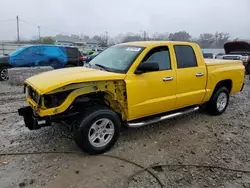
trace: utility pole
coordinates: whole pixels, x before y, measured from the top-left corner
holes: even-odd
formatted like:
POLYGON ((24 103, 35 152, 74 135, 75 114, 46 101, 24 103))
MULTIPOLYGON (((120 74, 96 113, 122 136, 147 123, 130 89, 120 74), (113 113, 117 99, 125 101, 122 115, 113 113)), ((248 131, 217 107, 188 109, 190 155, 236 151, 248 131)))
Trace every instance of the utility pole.
POLYGON ((143 40, 146 41, 146 35, 147 35, 146 31, 142 30, 139 31, 143 33, 143 40))
POLYGON ((108 33, 109 32, 105 31, 106 37, 106 44, 108 47, 108 33))
POLYGON ((19 20, 18 16, 16 17, 17 21, 17 36, 18 44, 20 44, 19 30, 19 20))
POLYGON ((40 30, 40 26, 38 26, 38 33, 39 41, 41 44, 41 39, 40 30))

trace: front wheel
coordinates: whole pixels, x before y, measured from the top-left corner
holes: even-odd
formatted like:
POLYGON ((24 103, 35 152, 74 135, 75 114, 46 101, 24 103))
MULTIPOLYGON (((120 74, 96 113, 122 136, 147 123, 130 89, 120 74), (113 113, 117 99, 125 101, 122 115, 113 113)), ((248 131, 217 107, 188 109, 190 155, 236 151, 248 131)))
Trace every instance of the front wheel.
POLYGON ((223 113, 226 109, 228 105, 229 101, 229 92, 227 88, 226 87, 222 87, 218 89, 217 89, 211 98, 207 105, 208 112, 212 115, 219 115, 223 113))
POLYGON ((1 67, 0 70, 0 81, 7 81, 9 77, 8 76, 8 67, 1 67))
POLYGON ((105 152, 112 148, 118 139, 120 132, 121 122, 119 118, 116 113, 109 109, 105 107, 95 107, 93 108, 87 109, 86 113, 82 119, 79 128, 75 131, 74 136, 75 141, 78 146, 84 151, 88 153, 93 155, 96 154, 100 154, 105 152))

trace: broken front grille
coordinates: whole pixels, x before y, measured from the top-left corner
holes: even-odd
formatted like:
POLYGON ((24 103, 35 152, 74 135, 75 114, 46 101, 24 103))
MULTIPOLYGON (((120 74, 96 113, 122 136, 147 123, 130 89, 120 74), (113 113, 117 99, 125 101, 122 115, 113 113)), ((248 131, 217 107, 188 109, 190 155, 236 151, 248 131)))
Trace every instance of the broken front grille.
POLYGON ((26 88, 25 92, 27 96, 28 96, 34 101, 38 104, 40 103, 40 96, 32 87, 28 86, 26 86, 26 88))

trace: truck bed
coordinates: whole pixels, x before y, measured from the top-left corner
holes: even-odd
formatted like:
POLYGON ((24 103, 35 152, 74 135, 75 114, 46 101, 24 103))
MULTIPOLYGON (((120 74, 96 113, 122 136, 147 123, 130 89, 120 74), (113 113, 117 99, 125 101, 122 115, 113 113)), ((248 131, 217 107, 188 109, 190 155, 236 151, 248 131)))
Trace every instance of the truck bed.
POLYGON ((205 64, 208 66, 222 65, 229 64, 238 64, 238 63, 242 64, 242 61, 238 60, 228 60, 214 59, 203 59, 205 60, 205 64))

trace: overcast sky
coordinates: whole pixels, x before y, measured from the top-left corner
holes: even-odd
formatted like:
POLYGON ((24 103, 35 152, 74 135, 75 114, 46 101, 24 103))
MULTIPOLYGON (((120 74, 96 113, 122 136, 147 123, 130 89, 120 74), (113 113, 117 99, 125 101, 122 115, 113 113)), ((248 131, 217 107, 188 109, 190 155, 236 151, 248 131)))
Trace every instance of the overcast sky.
POLYGON ((187 30, 193 37, 198 37, 200 33, 207 32, 213 33, 217 31, 226 32, 230 33, 233 38, 240 37, 238 38, 250 39, 250 0, 156 0, 0 0, 0 40, 16 39, 16 25, 15 18, 18 14, 20 19, 29 22, 29 24, 20 20, 20 36, 23 38, 30 38, 33 36, 38 36, 38 30, 37 26, 30 24, 33 23, 41 26, 41 36, 54 35, 61 33, 94 35, 95 34, 103 34, 106 30, 111 37, 121 33, 131 32, 138 33, 142 30, 144 30, 151 34, 155 32, 174 32, 182 30, 187 30))

